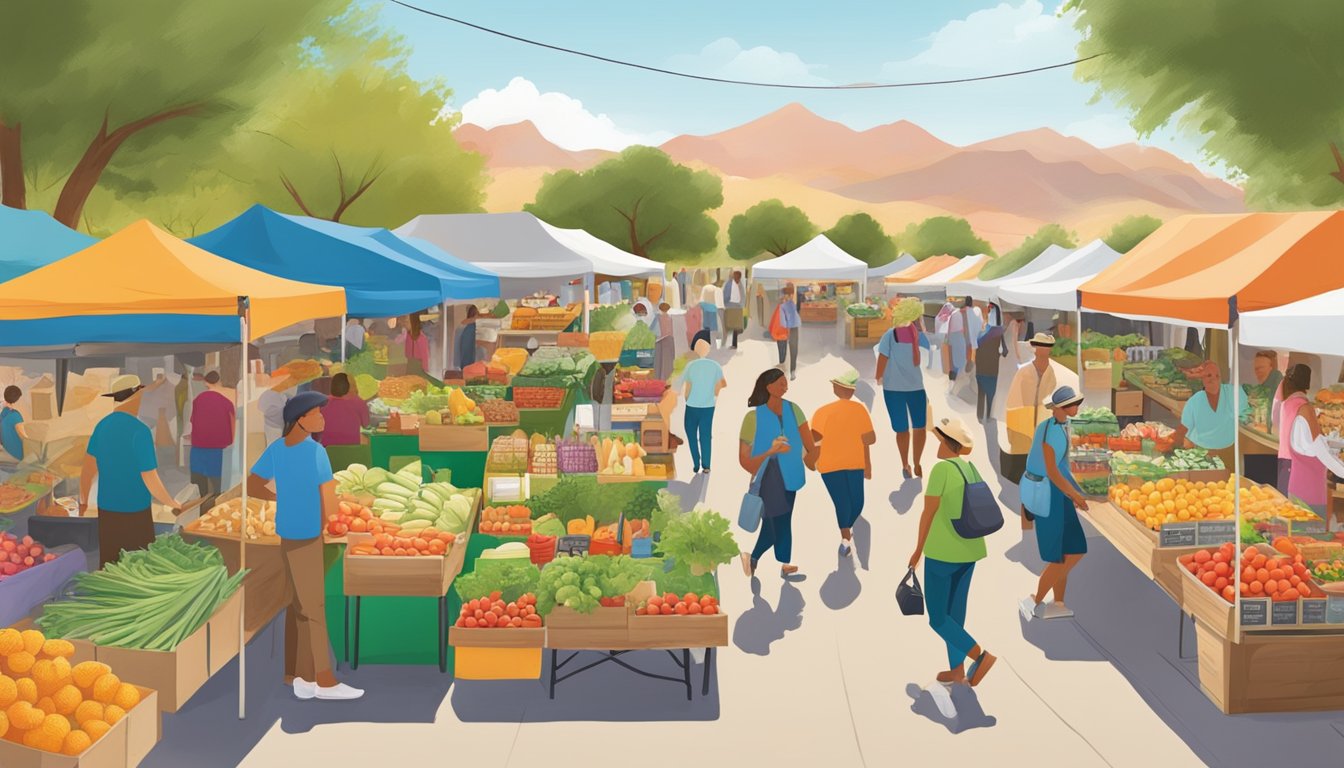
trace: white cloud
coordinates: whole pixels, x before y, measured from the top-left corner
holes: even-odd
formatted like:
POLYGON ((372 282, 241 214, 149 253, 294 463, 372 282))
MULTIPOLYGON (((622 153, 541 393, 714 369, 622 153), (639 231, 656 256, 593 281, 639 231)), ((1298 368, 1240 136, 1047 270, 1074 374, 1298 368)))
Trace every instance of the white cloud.
POLYGON ((668 61, 668 68, 692 74, 740 80, 808 85, 825 85, 831 82, 815 73, 821 66, 808 64, 795 53, 779 51, 767 46, 744 48, 733 38, 724 37, 712 42, 696 54, 672 56, 668 61))
POLYGON ((1114 113, 1107 113, 1072 122, 1060 129, 1061 133, 1080 138, 1098 147, 1107 147, 1121 144, 1138 142, 1137 134, 1130 125, 1121 115, 1114 113))
POLYGON ((887 63, 883 69, 885 76, 906 79, 914 72, 924 74, 939 70, 983 74, 1055 64, 1073 59, 1080 34, 1073 25, 1074 15, 1049 11, 1037 0, 1024 0, 1019 6, 1006 3, 974 12, 965 18, 950 21, 928 38, 928 47, 909 60, 887 63))
POLYGON ((461 109, 463 123, 471 123, 486 129, 530 120, 547 140, 567 150, 604 149, 617 151, 635 144, 658 145, 671 138, 672 134, 664 132, 642 134, 621 130, 606 113, 593 114, 579 100, 560 92, 541 92, 534 83, 522 77, 514 77, 504 89, 486 89, 466 103, 461 109))

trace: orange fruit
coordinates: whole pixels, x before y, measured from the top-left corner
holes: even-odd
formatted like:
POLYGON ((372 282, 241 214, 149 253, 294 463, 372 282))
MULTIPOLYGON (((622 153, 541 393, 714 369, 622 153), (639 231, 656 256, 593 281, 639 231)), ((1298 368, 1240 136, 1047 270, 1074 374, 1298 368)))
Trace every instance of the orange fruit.
POLYGON ((100 719, 90 719, 81 724, 81 728, 89 735, 92 741, 96 742, 110 730, 111 726, 107 721, 100 719))
POLYGON ((82 727, 88 720, 102 720, 104 716, 104 706, 96 701, 86 700, 79 703, 75 711, 74 716, 75 721, 82 727))
POLYGON ((61 751, 63 755, 74 756, 80 755, 92 745, 92 738, 84 730, 73 730, 65 737, 61 751))

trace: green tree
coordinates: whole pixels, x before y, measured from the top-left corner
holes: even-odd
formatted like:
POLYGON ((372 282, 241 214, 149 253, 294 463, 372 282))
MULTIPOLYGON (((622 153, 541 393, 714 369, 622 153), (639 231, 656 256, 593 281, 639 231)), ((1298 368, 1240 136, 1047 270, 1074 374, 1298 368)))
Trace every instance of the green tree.
POLYGON ((480 211, 484 196, 484 158, 461 148, 452 135, 461 115, 440 114, 451 93, 441 82, 419 83, 407 73, 409 50, 402 38, 377 26, 377 10, 362 7, 318 27, 275 90, 245 127, 232 153, 243 167, 236 175, 249 179, 257 201, 277 210, 360 225, 395 226, 421 213, 480 211))
POLYGON ((586 171, 562 170, 545 176, 535 201, 523 208, 554 226, 581 229, 633 254, 665 262, 711 251, 717 246, 718 225, 707 213, 723 204, 722 183, 718 176, 675 163, 662 150, 638 145, 586 171))
POLYGON ((992 279, 1008 275, 1027 265, 1053 244, 1070 249, 1077 247, 1077 235, 1054 223, 1044 225, 1017 247, 1009 251, 1002 256, 989 262, 979 274, 980 279, 992 279))
POLYGON ((731 258, 750 262, 765 253, 780 256, 804 244, 817 234, 817 228, 800 208, 785 205, 777 198, 758 203, 732 218, 729 224, 727 251, 731 258))
POLYGON ((866 263, 871 267, 878 267, 894 261, 898 255, 896 244, 885 232, 882 225, 865 212, 843 216, 831 229, 823 233, 829 239, 843 250, 866 263))
POLYGON ((1159 219, 1146 215, 1138 215, 1128 217, 1117 223, 1103 239, 1107 246, 1120 253, 1126 253, 1163 224, 1159 219))
POLYGON ((919 223, 912 223, 897 237, 896 244, 899 250, 909 253, 917 259, 922 260, 930 256, 945 254, 961 257, 966 255, 985 254, 994 255, 993 249, 986 241, 978 237, 965 219, 948 216, 930 217, 919 223))
POLYGON ((1275 3, 1223 2, 1172 3, 1165 0, 1070 0, 1066 8, 1076 11, 1076 25, 1083 34, 1078 55, 1107 54, 1076 66, 1076 76, 1125 107, 1135 130, 1145 137, 1176 119, 1182 131, 1200 140, 1205 154, 1224 161, 1236 175, 1243 175, 1248 203, 1272 207, 1336 207, 1344 202, 1344 160, 1338 147, 1344 143, 1344 100, 1337 97, 1344 77, 1344 56, 1340 55, 1340 30, 1344 30, 1344 4, 1336 2, 1295 3, 1289 13, 1275 3))
POLYGON ((151 194, 158 183, 145 170, 158 170, 160 178, 171 177, 168 167, 191 168, 246 119, 271 86, 277 62, 291 55, 322 20, 341 14, 350 0, 280 3, 247 0, 225 3, 184 3, 168 0, 116 3, 81 0, 69 2, 9 4, 0 21, 0 50, 5 50, 5 70, 0 89, 0 202, 11 207, 26 207, 29 188, 59 188, 53 207, 56 219, 74 227, 92 193, 101 183, 137 194, 151 194))

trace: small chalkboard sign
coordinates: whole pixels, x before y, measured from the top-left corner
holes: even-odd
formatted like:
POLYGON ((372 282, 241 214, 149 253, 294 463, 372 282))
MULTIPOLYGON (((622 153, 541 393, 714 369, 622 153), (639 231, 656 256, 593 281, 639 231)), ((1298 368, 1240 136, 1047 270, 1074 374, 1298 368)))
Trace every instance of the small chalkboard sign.
POLYGON ((1241 626, 1246 627, 1263 627, 1269 625, 1269 600, 1264 598, 1242 598, 1240 605, 1241 626))
POLYGON ((558 538, 556 548, 556 552, 557 556, 580 556, 585 555, 589 552, 590 538, 588 535, 566 535, 558 538))
POLYGON ((1197 523, 1170 523, 1162 526, 1159 535, 1159 546, 1163 548, 1174 547, 1188 547, 1197 545, 1197 523))
POLYGON ((1235 541, 1237 532, 1236 521, 1219 521, 1201 521, 1197 523, 1196 545, 1201 546, 1213 546, 1235 541))
POLYGON ((1271 623, 1276 626, 1290 626, 1298 624, 1298 605, 1297 601, 1281 601, 1272 603, 1272 610, 1271 623))
POLYGON ((1323 624, 1327 623, 1327 610, 1328 602, 1326 598, 1305 598, 1301 600, 1301 623, 1305 625, 1310 624, 1323 624))

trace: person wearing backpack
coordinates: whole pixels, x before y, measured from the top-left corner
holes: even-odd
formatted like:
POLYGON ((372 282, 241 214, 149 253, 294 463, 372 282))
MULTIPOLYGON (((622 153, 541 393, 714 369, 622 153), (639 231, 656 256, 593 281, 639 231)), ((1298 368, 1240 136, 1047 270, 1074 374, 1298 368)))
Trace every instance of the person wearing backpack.
POLYGON ((996 657, 984 650, 965 628, 969 590, 976 562, 986 557, 985 535, 1002 526, 1003 519, 991 492, 973 465, 961 457, 971 453, 973 441, 963 422, 956 419, 944 419, 932 429, 939 444, 936 464, 929 475, 917 546, 909 562, 912 571, 924 557, 923 591, 929 625, 945 641, 949 668, 937 674, 938 683, 978 685, 996 662, 996 657), (969 669, 964 666, 967 659, 972 660, 969 669))

